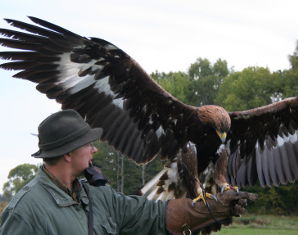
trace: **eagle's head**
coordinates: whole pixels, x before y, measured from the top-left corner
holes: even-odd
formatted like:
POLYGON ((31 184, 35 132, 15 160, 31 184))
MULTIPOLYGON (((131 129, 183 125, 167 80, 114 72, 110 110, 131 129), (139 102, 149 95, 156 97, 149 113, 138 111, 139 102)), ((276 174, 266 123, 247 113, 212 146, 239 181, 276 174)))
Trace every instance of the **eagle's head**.
POLYGON ((198 107, 198 115, 199 119, 204 125, 211 126, 215 131, 218 136, 222 142, 223 144, 226 138, 226 137, 231 125, 231 120, 229 115, 227 111, 223 108, 219 106, 213 105, 206 105, 204 106, 198 107))

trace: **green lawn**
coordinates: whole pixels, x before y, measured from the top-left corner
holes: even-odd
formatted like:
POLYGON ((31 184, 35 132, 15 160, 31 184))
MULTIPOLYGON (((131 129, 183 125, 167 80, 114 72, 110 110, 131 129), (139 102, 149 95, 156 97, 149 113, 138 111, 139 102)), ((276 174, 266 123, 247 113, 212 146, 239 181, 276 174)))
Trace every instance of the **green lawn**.
POLYGON ((283 216, 261 215, 246 215, 239 218, 235 218, 233 224, 227 227, 224 226, 221 231, 212 234, 217 235, 298 235, 298 217, 290 216, 283 216))
POLYGON ((215 235, 298 235, 298 229, 296 230, 291 230, 277 229, 273 229, 259 228, 261 229, 255 228, 225 228, 220 231, 221 232, 213 233, 215 235))

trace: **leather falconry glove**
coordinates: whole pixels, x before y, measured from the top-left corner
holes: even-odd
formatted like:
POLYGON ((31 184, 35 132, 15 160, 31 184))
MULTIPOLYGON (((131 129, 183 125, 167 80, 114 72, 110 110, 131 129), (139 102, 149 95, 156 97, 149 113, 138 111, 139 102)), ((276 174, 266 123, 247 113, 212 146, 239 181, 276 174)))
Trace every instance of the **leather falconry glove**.
POLYGON ((252 193, 244 192, 235 192, 234 190, 230 190, 222 193, 218 193, 216 196, 218 200, 206 199, 209 206, 209 210, 206 204, 202 201, 193 203, 191 199, 187 198, 175 199, 168 202, 166 213, 166 220, 167 230, 173 235, 191 234, 193 232, 209 227, 208 229, 215 227, 220 227, 221 224, 230 224, 232 220, 232 216, 238 216, 245 212, 245 208, 247 204, 247 200, 257 200, 257 195, 252 193))

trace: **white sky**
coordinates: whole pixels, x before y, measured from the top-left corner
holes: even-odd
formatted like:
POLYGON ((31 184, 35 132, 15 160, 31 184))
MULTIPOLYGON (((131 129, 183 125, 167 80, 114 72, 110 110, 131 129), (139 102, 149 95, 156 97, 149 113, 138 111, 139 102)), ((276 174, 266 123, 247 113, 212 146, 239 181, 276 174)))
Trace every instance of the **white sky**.
MULTIPOLYGON (((297 27, 298 23, 298 1, 290 0, 183 0, 79 0, 53 0, 49 1, 31 0, 15 0, 11 1, 1 1, 0 14, 0 27, 5 28, 9 27, 2 18, 10 18, 29 22, 26 16, 35 16, 57 24, 83 36, 100 37, 113 43, 125 51, 140 63, 148 73, 157 70, 161 72, 178 71, 186 71, 190 65, 199 57, 207 58, 213 63, 219 58, 227 60, 229 67, 233 67, 237 72, 248 66, 262 66, 267 67, 272 71, 289 68, 288 55, 293 53, 298 37, 297 27)), ((37 150, 37 138, 29 133, 37 133, 37 126, 48 115, 58 110, 60 106, 54 101, 37 92, 33 83, 12 78, 13 72, 0 70, 0 105, 1 109, 0 122, 0 188, 6 180, 9 170, 22 163, 36 163, 41 162, 29 156, 37 150)))

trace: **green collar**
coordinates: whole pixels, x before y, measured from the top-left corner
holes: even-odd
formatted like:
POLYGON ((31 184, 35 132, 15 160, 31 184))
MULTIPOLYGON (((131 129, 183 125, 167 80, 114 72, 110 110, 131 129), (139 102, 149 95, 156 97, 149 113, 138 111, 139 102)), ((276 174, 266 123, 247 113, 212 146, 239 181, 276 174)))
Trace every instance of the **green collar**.
POLYGON ((78 205, 81 201, 82 202, 86 208, 89 203, 88 197, 79 180, 77 179, 77 187, 76 191, 77 195, 77 201, 73 199, 70 195, 53 181, 50 176, 46 174, 42 167, 41 167, 38 172, 36 176, 36 180, 38 180, 44 188, 53 198, 56 203, 59 207, 66 207, 74 205, 78 205))

